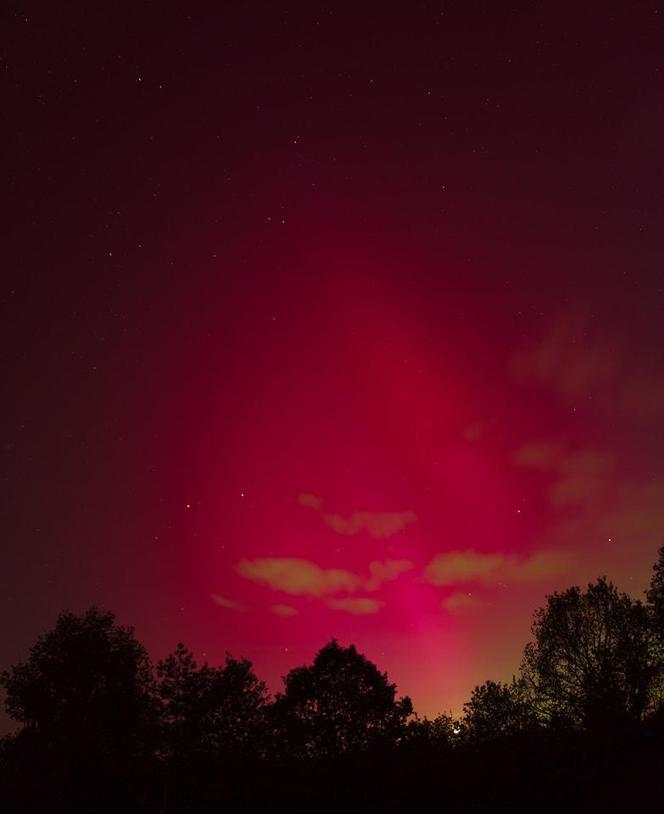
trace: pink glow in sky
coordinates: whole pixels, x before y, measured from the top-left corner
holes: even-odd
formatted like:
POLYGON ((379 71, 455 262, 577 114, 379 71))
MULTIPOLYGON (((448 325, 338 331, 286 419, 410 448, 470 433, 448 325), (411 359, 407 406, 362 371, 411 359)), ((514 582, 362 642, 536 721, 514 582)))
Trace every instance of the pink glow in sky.
POLYGON ((3 343, 2 540, 0 668, 16 662, 62 609, 102 604, 135 628, 156 660, 183 640, 199 658, 219 662, 226 651, 249 658, 274 691, 289 668, 308 662, 330 637, 358 645, 425 714, 459 709, 478 681, 509 678, 518 667, 534 611, 551 591, 605 575, 640 597, 664 534, 664 339, 662 334, 661 15, 644 3, 599 15, 590 5, 567 13, 557 5, 427 4, 369 10, 230 3, 205 13, 167 3, 158 17, 138 4, 127 15, 91 6, 70 18, 58 8, 12 17, 7 49, 8 119, 16 124, 5 167, 11 205, 4 233, 3 343))

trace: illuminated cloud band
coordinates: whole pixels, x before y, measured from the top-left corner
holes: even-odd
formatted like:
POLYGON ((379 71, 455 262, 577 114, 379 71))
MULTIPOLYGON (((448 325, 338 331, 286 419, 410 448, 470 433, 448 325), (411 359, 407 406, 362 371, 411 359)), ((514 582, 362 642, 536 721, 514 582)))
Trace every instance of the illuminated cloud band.
POLYGON ((417 521, 417 515, 411 510, 397 511, 371 511, 363 510, 353 511, 348 517, 338 513, 326 513, 322 511, 323 502, 321 498, 311 493, 299 493, 298 501, 301 506, 312 509, 319 513, 325 525, 340 535, 353 536, 365 532, 375 539, 386 539, 393 536, 403 530, 408 525, 417 521))
POLYGON ((258 584, 293 595, 320 598, 340 593, 353 593, 360 590, 376 591, 383 583, 394 580, 401 574, 411 569, 413 565, 409 560, 398 560, 374 561, 369 564, 369 577, 365 578, 347 570, 333 568, 325 569, 313 562, 302 558, 260 558, 252 560, 243 559, 236 566, 236 572, 243 577, 258 584))
POLYGON ((489 585, 504 583, 523 583, 543 581, 565 574, 571 568, 571 558, 568 553, 551 550, 538 552, 523 560, 502 554, 486 554, 468 550, 442 553, 433 558, 425 570, 425 580, 434 586, 447 586, 477 582, 489 585))

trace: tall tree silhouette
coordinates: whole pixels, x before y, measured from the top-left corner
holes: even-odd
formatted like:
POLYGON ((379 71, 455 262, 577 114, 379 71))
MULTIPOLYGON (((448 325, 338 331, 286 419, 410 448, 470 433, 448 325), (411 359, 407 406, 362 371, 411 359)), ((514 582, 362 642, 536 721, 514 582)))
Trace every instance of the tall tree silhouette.
POLYGON ((407 719, 412 712, 412 704, 408 697, 396 699, 396 686, 352 645, 345 649, 333 639, 318 652, 312 665, 293 669, 285 678, 285 691, 276 697, 273 710, 281 754, 298 757, 315 758, 362 752, 381 744, 395 744, 404 736, 407 719))
POLYGON ((536 696, 539 712, 547 722, 561 721, 590 728, 620 728, 640 721, 648 707, 659 672, 658 646, 649 623, 647 608, 640 602, 635 602, 603 577, 583 591, 576 587, 549 596, 545 607, 536 611, 532 631, 535 639, 526 646, 522 668, 524 679, 536 696))
POLYGON ((185 811, 195 804, 212 803, 228 794, 229 779, 238 779, 262 756, 265 746, 265 714, 268 698, 265 684, 257 679, 249 661, 226 656, 225 663, 217 668, 205 664, 198 666, 191 652, 180 642, 175 651, 157 665, 158 693, 162 706, 162 755, 164 763, 163 810, 185 811))
MULTIPOLYGON (((133 628, 117 625, 112 613, 92 607, 81 615, 65 612, 60 614, 53 629, 38 638, 26 660, 1 673, 0 684, 6 691, 5 705, 9 715, 24 726, 13 743, 15 758, 41 767, 34 775, 47 786, 53 780, 61 791, 69 786, 84 797, 90 787, 106 781, 115 792, 126 787, 128 779, 140 772, 150 757, 154 742, 156 716, 151 665, 146 651, 134 636, 133 628), (112 778, 124 780, 119 787, 112 778)), ((114 794, 109 792, 105 800, 109 803, 114 794)))
POLYGON ((259 748, 268 696, 265 684, 257 679, 249 661, 226 656, 225 663, 218 667, 211 667, 206 663, 199 667, 190 651, 180 642, 175 651, 157 665, 158 692, 163 704, 162 718, 171 748, 185 747, 192 751, 204 752, 216 756, 246 756, 259 748))

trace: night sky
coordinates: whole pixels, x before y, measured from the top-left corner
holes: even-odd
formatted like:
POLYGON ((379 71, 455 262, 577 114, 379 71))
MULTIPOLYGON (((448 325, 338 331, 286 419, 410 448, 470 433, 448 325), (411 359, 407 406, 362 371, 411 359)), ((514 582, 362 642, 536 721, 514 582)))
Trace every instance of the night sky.
POLYGON ((518 667, 533 613, 549 592, 605 575, 640 597, 664 534, 664 160, 664 8, 654 3, 496 3, 318 4, 226 2, 217 4, 15 4, 2 15, 2 342, 0 668, 15 662, 62 609, 100 604, 132 624, 156 660, 182 640, 201 658, 217 664, 227 652, 248 658, 274 691, 288 669, 307 662, 330 637, 358 645, 425 714, 459 709, 476 682, 509 678, 518 667))

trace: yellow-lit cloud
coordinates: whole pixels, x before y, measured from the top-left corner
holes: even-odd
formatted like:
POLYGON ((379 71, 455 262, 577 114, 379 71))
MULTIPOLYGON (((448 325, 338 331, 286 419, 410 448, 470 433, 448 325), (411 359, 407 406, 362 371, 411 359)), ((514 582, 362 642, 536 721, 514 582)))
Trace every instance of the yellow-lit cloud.
POLYGON ((369 568, 370 578, 363 583, 366 590, 377 590, 384 582, 394 580, 401 574, 411 569, 414 565, 410 560, 398 560, 374 561, 370 563, 369 568))
POLYGON ((535 582, 555 578, 569 572, 573 565, 573 557, 569 552, 554 550, 543 550, 533 554, 521 563, 511 559, 506 562, 504 577, 514 582, 535 582))
POLYGON ((385 603, 381 601, 371 598, 349 598, 331 599, 327 600, 325 604, 331 609, 343 611, 355 615, 368 615, 377 613, 385 603))
POLYGON ((487 584, 530 582, 544 581, 561 575, 569 570, 572 564, 570 555, 562 551, 540 551, 523 560, 519 560, 515 557, 502 554, 485 554, 470 550, 465 551, 454 551, 440 554, 433 558, 425 570, 425 578, 430 584, 438 586, 448 586, 476 582, 487 584))
POLYGON ((253 560, 242 559, 235 568, 240 575, 256 583, 293 595, 319 597, 344 591, 352 592, 361 587, 362 579, 357 575, 342 569, 325 569, 308 560, 297 558, 261 558, 253 560))
POLYGON ((361 589, 372 591, 377 590, 383 583, 397 579, 399 575, 412 568, 412 563, 407 560, 396 560, 374 561, 369 564, 369 577, 365 578, 353 572, 337 568, 326 569, 309 560, 298 558, 261 558, 253 560, 242 559, 236 566, 236 571, 242 576, 256 583, 293 595, 299 595, 317 598, 344 592, 351 593, 361 589))
POLYGON ((244 612, 249 609, 241 603, 231 599, 226 598, 220 595, 214 593, 210 595, 212 600, 217 606, 232 610, 244 612))
POLYGON ((298 614, 298 610, 290 605, 280 604, 276 604, 269 607, 272 613, 283 618, 289 618, 294 616, 298 614))
POLYGON ((405 528, 408 524, 413 523, 418 519, 413 511, 378 512, 374 511, 354 511, 347 518, 340 514, 323 514, 322 519, 326 525, 339 534, 352 536, 364 531, 376 539, 386 539, 396 534, 405 528))
POLYGON ((298 495, 298 504, 304 507, 311 508, 317 511, 322 507, 322 499, 314 494, 308 493, 303 492, 298 495))
POLYGON ((433 558, 425 570, 425 578, 433 585, 441 586, 459 584, 475 580, 486 581, 491 581, 504 563, 504 557, 500 554, 483 554, 470 550, 465 551, 453 551, 438 555, 433 558))
POLYGON ((484 602, 480 599, 468 593, 457 592, 445 597, 440 605, 451 613, 458 615, 462 615, 476 612, 484 606, 484 602))
POLYGON ((310 508, 319 513, 323 522, 336 533, 349 536, 354 536, 364 531, 376 539, 386 539, 403 530, 408 524, 416 522, 417 518, 416 514, 411 510, 397 511, 353 511, 348 517, 338 513, 322 512, 323 501, 319 496, 307 492, 303 492, 298 495, 298 502, 302 507, 310 508))

